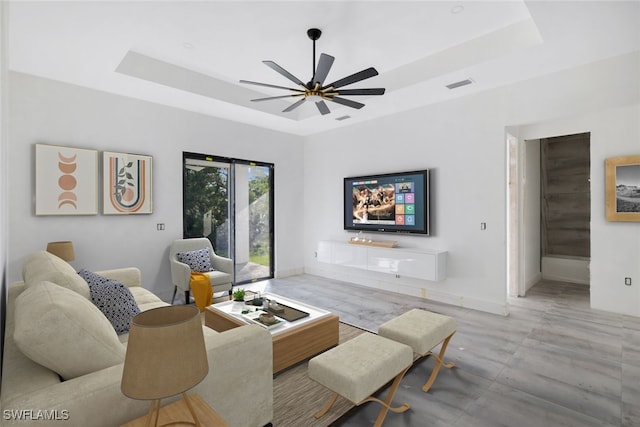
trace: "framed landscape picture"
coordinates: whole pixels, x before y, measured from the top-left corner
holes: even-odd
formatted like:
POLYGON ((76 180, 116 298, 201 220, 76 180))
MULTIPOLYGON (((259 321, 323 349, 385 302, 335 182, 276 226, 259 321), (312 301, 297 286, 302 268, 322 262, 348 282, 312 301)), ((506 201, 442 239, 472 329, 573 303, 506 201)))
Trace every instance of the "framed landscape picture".
POLYGON ((112 152, 103 152, 103 214, 107 215, 112 214, 152 214, 152 158, 149 156, 133 154, 112 152))
POLYGON ((35 215, 96 215, 98 210, 98 152, 93 150, 42 144, 35 144, 35 215))
POLYGON ((605 160, 606 188, 606 219, 609 221, 619 221, 640 222, 640 155, 609 158, 605 160))

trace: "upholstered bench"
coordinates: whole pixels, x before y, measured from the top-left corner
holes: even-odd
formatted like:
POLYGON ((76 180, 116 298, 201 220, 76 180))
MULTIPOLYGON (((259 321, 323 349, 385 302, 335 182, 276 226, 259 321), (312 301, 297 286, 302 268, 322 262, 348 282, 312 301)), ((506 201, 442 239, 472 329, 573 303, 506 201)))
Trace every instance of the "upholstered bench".
POLYGON ((415 357, 414 361, 426 356, 434 356, 437 361, 428 380, 423 386, 422 390, 426 392, 431 388, 442 366, 449 368, 455 366, 453 362, 444 363, 443 359, 447 346, 457 327, 456 321, 450 317, 420 309, 413 309, 381 325, 378 331, 379 335, 410 346, 413 350, 415 357), (431 350, 442 342, 439 355, 435 355, 431 350))
POLYGON ((374 426, 381 426, 388 410, 399 413, 406 411, 410 407, 406 403, 398 407, 391 407, 392 400, 402 378, 413 362, 413 353, 410 346, 370 333, 364 333, 311 359, 308 365, 308 375, 314 380, 334 392, 332 396, 324 407, 313 416, 317 419, 326 414, 333 405, 339 395, 351 401, 357 406, 370 401, 380 403, 382 406, 374 426), (372 396, 377 391, 393 379, 393 383, 384 402, 372 396))

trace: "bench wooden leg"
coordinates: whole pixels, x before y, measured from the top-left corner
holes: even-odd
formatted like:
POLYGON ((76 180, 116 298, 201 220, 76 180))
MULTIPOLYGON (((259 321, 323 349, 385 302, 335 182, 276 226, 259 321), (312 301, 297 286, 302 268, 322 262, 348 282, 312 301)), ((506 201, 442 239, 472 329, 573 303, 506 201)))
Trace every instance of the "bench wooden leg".
POLYGON ((318 419, 325 415, 330 409, 333 405, 337 399, 338 395, 338 393, 334 393, 332 397, 330 398, 322 409, 315 414, 314 415, 315 418, 318 419))
POLYGON ((392 407, 391 404, 394 396, 398 388, 403 377, 410 367, 410 366, 406 368, 396 376, 388 392, 387 397, 384 402, 372 396, 369 397, 357 404, 358 406, 368 401, 376 402, 382 405, 382 407, 375 422, 374 427, 381 427, 388 411, 390 410, 395 413, 400 413, 404 412, 410 408, 409 404, 405 403, 397 407, 392 407))
POLYGON ((441 349, 438 356, 434 354, 430 351, 422 356, 432 356, 436 359, 436 363, 432 372, 429 378, 422 388, 423 392, 428 392, 431 387, 435 381, 438 375, 440 369, 443 365, 446 368, 451 368, 455 366, 454 362, 444 363, 443 359, 449 342, 452 337, 455 333, 455 331, 443 341, 441 349))

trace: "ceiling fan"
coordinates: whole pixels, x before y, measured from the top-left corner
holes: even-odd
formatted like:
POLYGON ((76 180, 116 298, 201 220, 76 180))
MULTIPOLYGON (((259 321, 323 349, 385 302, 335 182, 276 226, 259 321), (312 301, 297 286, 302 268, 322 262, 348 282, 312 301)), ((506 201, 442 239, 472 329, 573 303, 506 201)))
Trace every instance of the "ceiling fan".
POLYGON ((316 69, 316 59, 315 42, 320 38, 322 31, 316 28, 312 28, 307 31, 308 36, 313 42, 313 62, 312 77, 310 81, 305 83, 274 62, 269 60, 261 61, 266 65, 296 84, 301 88, 292 88, 245 80, 240 80, 241 83, 288 90, 294 93, 287 95, 254 99, 250 100, 258 102, 277 99, 302 97, 282 112, 290 112, 307 101, 313 101, 322 115, 330 114, 330 110, 324 101, 329 101, 357 109, 362 108, 365 104, 341 97, 344 95, 354 96, 367 95, 382 95, 386 92, 384 88, 340 89, 344 86, 364 80, 378 75, 377 69, 371 67, 325 85, 324 81, 328 74, 335 58, 324 53, 321 54, 316 69))

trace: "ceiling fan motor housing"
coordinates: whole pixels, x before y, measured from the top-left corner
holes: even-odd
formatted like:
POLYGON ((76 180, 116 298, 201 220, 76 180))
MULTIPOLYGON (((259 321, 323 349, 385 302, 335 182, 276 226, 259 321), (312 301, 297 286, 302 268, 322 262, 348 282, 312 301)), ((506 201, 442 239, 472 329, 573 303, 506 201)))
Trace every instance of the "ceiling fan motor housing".
POLYGON ((314 28, 312 28, 307 30, 307 34, 310 39, 314 41, 318 40, 320 37, 322 33, 320 29, 314 28))

